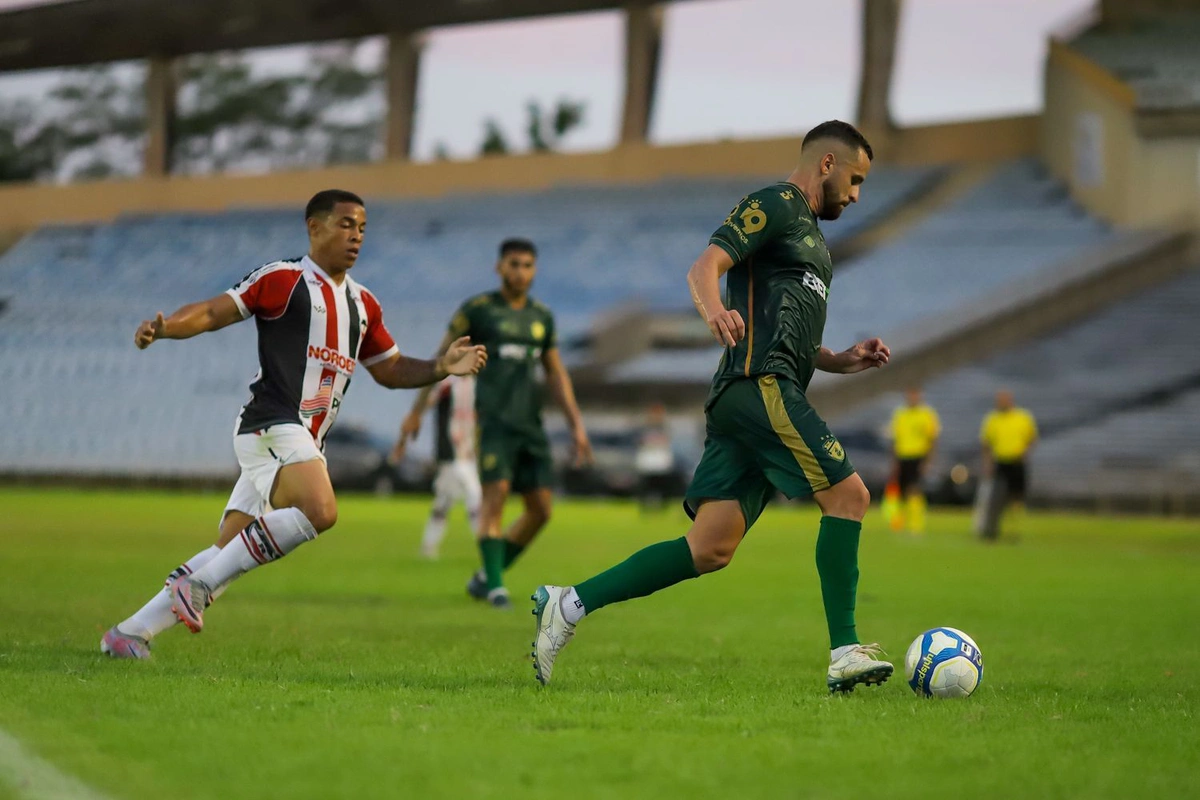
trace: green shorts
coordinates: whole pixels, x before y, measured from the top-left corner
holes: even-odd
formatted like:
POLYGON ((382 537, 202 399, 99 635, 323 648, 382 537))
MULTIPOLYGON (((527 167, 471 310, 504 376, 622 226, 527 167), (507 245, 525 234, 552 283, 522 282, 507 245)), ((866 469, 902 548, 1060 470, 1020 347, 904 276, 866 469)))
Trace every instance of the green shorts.
POLYGON ((478 446, 480 479, 483 484, 499 481, 509 481, 511 492, 524 493, 535 489, 553 486, 553 463, 549 442, 543 430, 534 434, 514 431, 506 427, 493 424, 481 423, 478 428, 478 446))
POLYGON ((685 498, 684 507, 693 519, 702 500, 731 499, 740 503, 748 531, 777 490, 789 498, 807 496, 847 479, 855 472, 842 447, 793 381, 767 374, 756 379, 740 380, 728 386, 706 413, 706 439, 703 454, 685 498))

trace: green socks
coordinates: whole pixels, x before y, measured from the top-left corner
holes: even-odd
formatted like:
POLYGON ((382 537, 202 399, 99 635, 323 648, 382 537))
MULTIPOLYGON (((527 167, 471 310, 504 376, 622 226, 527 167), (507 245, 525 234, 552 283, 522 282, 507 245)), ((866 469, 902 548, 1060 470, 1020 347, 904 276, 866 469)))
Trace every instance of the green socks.
POLYGON ((687 540, 682 538, 661 542, 642 549, 623 562, 575 586, 575 590, 588 615, 610 604, 648 595, 685 580, 698 577, 687 540))
POLYGON ((513 542, 506 539, 504 541, 504 548, 503 569, 506 570, 511 566, 526 548, 526 545, 513 542))
POLYGON ((505 558, 505 540, 491 537, 478 540, 488 592, 503 586, 502 578, 505 558))
POLYGON ((856 591, 859 574, 857 555, 862 523, 836 517, 822 516, 816 548, 816 563, 820 579, 823 600, 832 649, 859 642, 855 622, 856 591))

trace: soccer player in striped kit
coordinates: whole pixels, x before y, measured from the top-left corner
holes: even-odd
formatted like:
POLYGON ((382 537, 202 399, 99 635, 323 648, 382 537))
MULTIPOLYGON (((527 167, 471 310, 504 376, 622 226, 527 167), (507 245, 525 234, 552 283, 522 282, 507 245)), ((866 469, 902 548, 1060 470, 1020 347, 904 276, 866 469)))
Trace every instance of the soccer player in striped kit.
POLYGON ((251 398, 237 418, 233 445, 242 471, 222 515, 218 542, 189 559, 168 576, 165 587, 129 618, 110 629, 102 638, 101 651, 117 658, 148 658, 150 639, 179 621, 196 634, 203 628, 205 608, 237 577, 259 566, 275 561, 332 527, 337 519, 336 501, 322 452, 324 439, 333 424, 357 364, 363 365, 376 382, 388 388, 413 388, 432 384, 450 375, 473 375, 487 362, 486 350, 462 336, 437 360, 420 360, 401 355, 385 325, 377 298, 347 275, 357 260, 365 235, 366 213, 362 199, 347 191, 327 190, 314 195, 304 211, 310 250, 304 258, 272 262, 250 273, 228 292, 140 323, 134 342, 140 350, 161 339, 185 339, 256 317, 260 370, 251 386, 251 398))
MULTIPOLYGON (((479 533, 482 496, 482 489, 476 460, 475 447, 477 418, 475 408, 475 379, 471 377, 450 377, 437 386, 426 405, 436 413, 436 435, 435 452, 438 468, 433 485, 434 499, 422 538, 420 553, 426 560, 437 560, 446 531, 449 512, 455 503, 461 500, 465 506, 472 532, 479 533)), ((399 462, 406 449, 406 440, 402 433, 392 452, 392 461, 399 462)))

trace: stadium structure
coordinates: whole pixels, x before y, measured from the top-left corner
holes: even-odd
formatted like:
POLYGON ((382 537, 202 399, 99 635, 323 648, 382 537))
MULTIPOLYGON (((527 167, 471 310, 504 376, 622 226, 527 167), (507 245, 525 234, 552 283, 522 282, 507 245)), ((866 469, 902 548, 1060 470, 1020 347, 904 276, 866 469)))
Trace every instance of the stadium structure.
MULTIPOLYGON (((135 357, 129 340, 140 315, 224 290, 250 266, 302 247, 294 208, 317 189, 351 187, 371 202, 373 241, 355 271, 402 326, 401 348, 416 355, 433 351, 453 310, 514 224, 538 243, 545 265, 536 293, 558 311, 562 342, 587 413, 614 419, 663 401, 680 420, 695 420, 720 352, 688 304, 682 275, 732 201, 793 162, 801 137, 659 146, 647 143, 663 24, 662 6, 583 0, 525 0, 432 4, 346 0, 335 15, 320 1, 254 0, 163 4, 147 0, 79 0, 0 14, 0 72, 133 59, 148 61, 144 175, 119 183, 0 185, 0 357, 6 377, 0 395, 9 419, 0 449, 0 472, 11 478, 202 479, 233 474, 227 432, 255 365, 252 337, 228 331, 178 348, 156 348, 135 357), (606 152, 511 156, 462 162, 410 162, 421 31, 441 25, 619 8, 626 17, 625 92, 618 145, 606 152), (248 176, 183 177, 169 174, 174 60, 192 53, 386 35, 386 160, 377 163, 248 176), (441 222, 456 219, 452 237, 441 222)), ((1200 74, 1194 66, 1200 7, 1189 2, 1105 0, 1087 23, 1051 41, 1045 66, 1046 107, 1040 115, 912 128, 896 127, 888 112, 900 1, 865 0, 858 120, 879 154, 865 208, 827 229, 837 271, 825 340, 836 347, 868 334, 889 339, 896 357, 890 367, 854 381, 816 380, 810 396, 839 430, 875 432, 904 386, 921 382, 946 425, 941 460, 975 464, 979 423, 996 388, 1007 387, 1040 419, 1043 436, 1032 460, 1034 498, 1042 503, 1200 513, 1200 356, 1190 344, 1200 330, 1200 74)), ((342 417, 390 436, 402 410, 395 398, 360 381, 342 417)))

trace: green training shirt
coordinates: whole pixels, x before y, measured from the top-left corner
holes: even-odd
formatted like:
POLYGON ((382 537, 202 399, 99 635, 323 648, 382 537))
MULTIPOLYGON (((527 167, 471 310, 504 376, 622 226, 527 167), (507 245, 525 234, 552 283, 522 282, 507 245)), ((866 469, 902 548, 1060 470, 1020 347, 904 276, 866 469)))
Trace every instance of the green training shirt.
POLYGON ((736 347, 726 349, 714 378, 706 407, 710 407, 729 384, 736 380, 770 374, 790 379, 806 390, 815 368, 817 354, 822 342, 832 270, 830 254, 816 220, 799 188, 783 181, 750 194, 739 203, 709 240, 726 251, 736 263, 726 276, 726 308, 739 311, 746 324, 746 335, 736 347))
POLYGON ((468 299, 455 314, 449 329, 453 337, 470 336, 473 343, 486 345, 489 362, 478 375, 476 390, 476 411, 481 425, 495 424, 519 434, 540 434, 542 430, 542 391, 537 379, 536 369, 545 351, 556 346, 554 319, 550 309, 529 297, 521 309, 513 309, 498 290, 468 299))

